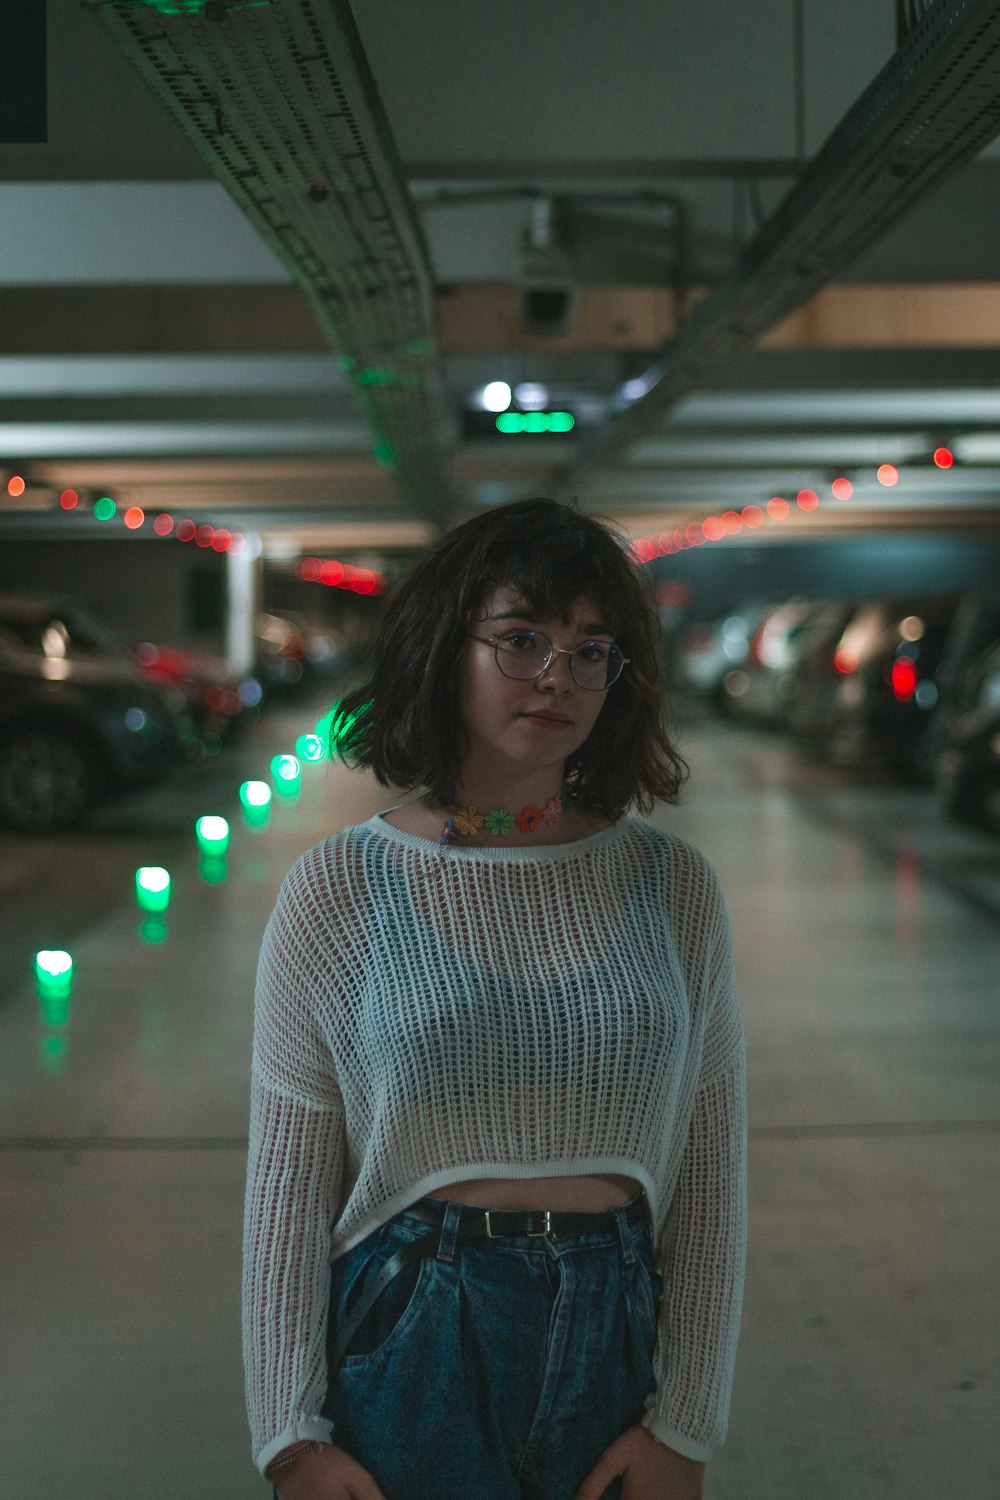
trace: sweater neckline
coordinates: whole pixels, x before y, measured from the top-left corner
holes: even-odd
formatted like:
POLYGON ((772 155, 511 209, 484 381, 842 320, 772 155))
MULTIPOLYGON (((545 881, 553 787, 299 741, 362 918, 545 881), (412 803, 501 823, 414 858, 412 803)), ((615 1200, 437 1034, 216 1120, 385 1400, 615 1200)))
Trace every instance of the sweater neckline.
POLYGON ((616 841, 624 837, 632 828, 635 819, 626 814, 607 827, 583 838, 560 844, 529 847, 505 846, 442 846, 435 840, 399 829, 385 820, 384 813, 395 811, 395 806, 374 814, 362 825, 381 838, 445 859, 492 864, 538 863, 563 860, 616 841))

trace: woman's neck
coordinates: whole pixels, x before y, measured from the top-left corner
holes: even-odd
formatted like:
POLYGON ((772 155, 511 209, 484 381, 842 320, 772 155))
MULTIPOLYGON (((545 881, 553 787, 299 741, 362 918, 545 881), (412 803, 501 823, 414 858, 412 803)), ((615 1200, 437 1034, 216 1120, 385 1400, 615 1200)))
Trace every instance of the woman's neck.
POLYGON ((521 779, 506 777, 479 777, 458 781, 453 807, 443 810, 446 815, 453 811, 474 807, 483 812, 495 809, 506 809, 516 815, 526 808, 537 807, 543 809, 554 800, 562 800, 564 783, 561 775, 554 777, 551 772, 543 777, 534 776, 521 779))

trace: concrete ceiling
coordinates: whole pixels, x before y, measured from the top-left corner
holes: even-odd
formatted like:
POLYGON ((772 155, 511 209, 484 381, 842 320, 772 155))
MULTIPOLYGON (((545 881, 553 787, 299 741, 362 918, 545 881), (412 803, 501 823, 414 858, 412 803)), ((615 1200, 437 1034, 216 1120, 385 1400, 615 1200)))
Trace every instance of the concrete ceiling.
MULTIPOLYGON (((813 535, 888 527, 992 529, 1000 524, 1000 147, 988 144, 811 299, 600 464, 580 462, 628 382, 640 382, 694 306, 733 271, 747 245, 897 47, 895 4, 723 0, 710 7, 632 0, 626 6, 487 4, 472 0, 355 0, 353 13, 430 255, 443 395, 437 434, 459 514, 558 487, 568 471, 585 507, 618 517, 635 535, 657 536, 780 494, 793 502, 788 521, 768 521, 754 536, 813 535), (466 413, 476 391, 492 380, 545 385, 550 408, 572 410, 578 425, 568 436, 479 436, 466 413), (525 331, 521 293, 541 272, 530 241, 546 228, 576 297, 573 321, 561 335, 525 331), (959 462, 946 474, 929 463, 930 450, 946 441, 959 462), (835 474, 854 480, 849 504, 828 498, 835 474), (821 506, 808 515, 793 504, 801 488, 817 491, 821 506), (874 476, 879 464, 897 464, 900 483, 885 489, 874 476)), ((90 5, 49 0, 49 140, 0 147, 0 465, 29 479, 24 498, 0 498, 0 534, 83 534, 91 518, 59 511, 57 493, 66 486, 259 534, 282 552, 418 545, 432 527, 374 455, 371 429, 301 290, 134 70, 90 5)))

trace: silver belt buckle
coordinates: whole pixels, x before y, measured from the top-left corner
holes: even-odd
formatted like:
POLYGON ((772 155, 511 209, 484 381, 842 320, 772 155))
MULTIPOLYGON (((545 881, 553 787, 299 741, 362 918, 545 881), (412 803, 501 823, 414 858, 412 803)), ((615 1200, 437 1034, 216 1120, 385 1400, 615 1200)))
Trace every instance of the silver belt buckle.
MULTIPOLYGON (((525 1231, 526 1237, 540 1237, 551 1233, 551 1210, 537 1211, 544 1214, 545 1228, 539 1231, 525 1231)), ((494 1234, 491 1227, 491 1212, 505 1213, 520 1212, 513 1210, 493 1210, 485 1209, 487 1236, 491 1238, 500 1236, 500 1231, 494 1234)))

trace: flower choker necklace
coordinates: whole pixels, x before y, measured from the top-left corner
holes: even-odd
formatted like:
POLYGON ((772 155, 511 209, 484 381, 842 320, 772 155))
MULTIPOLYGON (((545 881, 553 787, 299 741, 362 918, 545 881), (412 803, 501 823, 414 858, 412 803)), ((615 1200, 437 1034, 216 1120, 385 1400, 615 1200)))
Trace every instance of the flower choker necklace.
POLYGON ((444 822, 439 839, 440 846, 448 845, 457 834, 472 835, 484 829, 494 836, 501 837, 516 829, 522 833, 533 833, 542 823, 550 825, 559 822, 569 800, 565 781, 560 792, 542 807, 535 805, 526 806, 517 815, 502 807, 480 812, 474 805, 458 810, 444 822))

